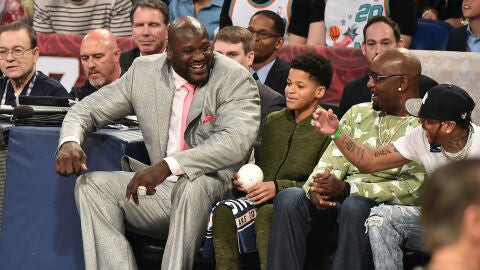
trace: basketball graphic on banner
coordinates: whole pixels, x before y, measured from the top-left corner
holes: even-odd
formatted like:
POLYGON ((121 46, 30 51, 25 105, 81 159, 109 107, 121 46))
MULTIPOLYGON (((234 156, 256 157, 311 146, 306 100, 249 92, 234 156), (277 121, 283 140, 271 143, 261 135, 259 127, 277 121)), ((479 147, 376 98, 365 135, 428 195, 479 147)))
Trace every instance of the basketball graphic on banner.
POLYGON ((334 42, 339 38, 340 34, 340 28, 337 26, 331 26, 329 29, 329 33, 330 37, 334 42))

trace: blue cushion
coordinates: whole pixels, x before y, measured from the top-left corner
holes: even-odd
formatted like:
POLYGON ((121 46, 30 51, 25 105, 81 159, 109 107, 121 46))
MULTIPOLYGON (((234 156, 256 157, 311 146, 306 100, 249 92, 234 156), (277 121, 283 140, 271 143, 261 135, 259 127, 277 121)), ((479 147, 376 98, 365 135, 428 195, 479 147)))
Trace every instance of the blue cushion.
POLYGON ((427 50, 445 50, 448 40, 451 30, 452 32, 453 27, 449 24, 439 20, 418 19, 417 31, 415 36, 413 37, 410 49, 427 50))

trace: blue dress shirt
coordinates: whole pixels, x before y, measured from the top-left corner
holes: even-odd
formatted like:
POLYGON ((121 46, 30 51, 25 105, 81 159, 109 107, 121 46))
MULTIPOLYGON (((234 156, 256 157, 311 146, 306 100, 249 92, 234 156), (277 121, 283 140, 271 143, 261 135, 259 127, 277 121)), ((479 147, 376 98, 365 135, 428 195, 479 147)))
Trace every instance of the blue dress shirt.
POLYGON ((196 18, 203 23, 207 30, 208 31, 210 40, 213 40, 215 35, 218 31, 219 27, 220 15, 223 3, 224 0, 213 0, 208 4, 201 9, 195 17, 194 8, 193 0, 169 0, 169 7, 171 19, 171 22, 177 18, 183 16, 191 16, 196 18))

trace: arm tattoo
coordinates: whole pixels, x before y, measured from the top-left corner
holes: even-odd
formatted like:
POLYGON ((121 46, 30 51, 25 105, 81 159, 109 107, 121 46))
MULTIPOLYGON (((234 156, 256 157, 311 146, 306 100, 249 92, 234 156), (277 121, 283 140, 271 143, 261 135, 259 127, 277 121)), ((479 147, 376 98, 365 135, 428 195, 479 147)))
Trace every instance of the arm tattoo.
POLYGON ((355 151, 355 142, 350 138, 346 138, 344 141, 345 146, 348 151, 353 152, 355 151))
POLYGON ((374 155, 375 157, 376 158, 382 156, 387 156, 385 155, 391 154, 391 153, 390 149, 381 149, 377 151, 376 150, 374 155))
POLYGON ((375 150, 374 157, 376 158, 382 156, 386 156, 393 153, 394 152, 398 152, 398 150, 392 145, 387 145, 386 147, 382 147, 382 148, 376 151, 375 150))
POLYGON ((364 159, 365 150, 361 147, 357 147, 355 141, 349 137, 344 140, 344 144, 345 144, 347 150, 351 152, 358 157, 358 160, 359 162, 364 159))

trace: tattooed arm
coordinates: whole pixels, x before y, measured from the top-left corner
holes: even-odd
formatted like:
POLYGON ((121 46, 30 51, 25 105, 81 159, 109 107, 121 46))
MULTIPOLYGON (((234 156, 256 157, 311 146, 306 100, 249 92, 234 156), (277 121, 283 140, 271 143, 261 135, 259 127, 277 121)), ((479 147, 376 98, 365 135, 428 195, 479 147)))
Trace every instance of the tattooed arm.
MULTIPOLYGON (((363 173, 369 173, 384 170, 401 166, 407 164, 410 160, 401 155, 391 143, 380 148, 376 149, 370 149, 359 143, 353 139, 344 131, 342 131, 340 137, 333 139, 334 142, 345 157, 346 158, 363 173)), ((320 133, 328 135, 335 133, 339 126, 339 122, 337 116, 329 109, 328 111, 318 108, 313 114, 314 121, 313 123, 315 127, 320 133)))

